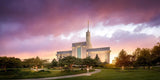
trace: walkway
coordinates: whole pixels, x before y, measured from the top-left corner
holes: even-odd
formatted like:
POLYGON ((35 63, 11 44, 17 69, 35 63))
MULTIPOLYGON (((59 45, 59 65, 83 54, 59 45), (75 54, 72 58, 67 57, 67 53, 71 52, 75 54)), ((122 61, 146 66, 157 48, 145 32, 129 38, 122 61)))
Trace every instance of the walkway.
POLYGON ((22 80, 43 80, 56 79, 69 78, 83 76, 90 76, 95 73, 101 72, 101 70, 99 69, 95 69, 95 71, 93 72, 85 73, 72 75, 62 76, 54 77, 42 78, 28 79, 19 79, 22 80))

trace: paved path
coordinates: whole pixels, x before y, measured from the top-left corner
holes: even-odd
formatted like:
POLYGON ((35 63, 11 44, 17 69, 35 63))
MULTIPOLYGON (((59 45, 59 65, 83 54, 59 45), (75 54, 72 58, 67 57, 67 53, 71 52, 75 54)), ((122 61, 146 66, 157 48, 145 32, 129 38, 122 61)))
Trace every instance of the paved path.
POLYGON ((95 71, 93 72, 85 73, 72 75, 62 76, 54 77, 42 78, 28 79, 18 79, 21 80, 43 80, 56 79, 69 78, 81 76, 90 76, 95 73, 97 73, 101 71, 100 69, 95 69, 95 71))

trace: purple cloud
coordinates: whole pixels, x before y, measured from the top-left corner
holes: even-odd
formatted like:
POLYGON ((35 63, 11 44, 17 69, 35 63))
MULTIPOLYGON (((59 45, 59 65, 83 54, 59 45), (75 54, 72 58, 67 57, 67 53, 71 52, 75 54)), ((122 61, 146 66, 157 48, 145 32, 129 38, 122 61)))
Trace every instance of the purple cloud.
POLYGON ((146 26, 143 25, 136 28, 134 33, 123 31, 119 31, 115 32, 111 38, 101 37, 100 36, 94 37, 93 42, 96 46, 103 46, 107 45, 111 46, 120 47, 119 45, 126 44, 126 48, 129 45, 133 45, 134 47, 137 45, 141 47, 145 45, 149 46, 157 42, 157 38, 151 35, 145 35, 147 34, 138 33, 142 30, 147 27, 159 27, 160 16, 160 4, 159 6, 160 1, 156 0, 66 0, 28 0, 12 0, 14 1, 6 0, 1 0, 0 3, 0 11, 1 9, 0 16, 0 52, 10 51, 21 52, 35 52, 39 50, 49 50, 51 47, 54 50, 60 50, 61 46, 60 44, 64 45, 64 49, 69 49, 67 48, 75 39, 71 38, 73 40, 67 42, 58 38, 61 34, 68 35, 72 32, 76 32, 83 29, 87 27, 87 22, 89 19, 94 28, 96 23, 103 22, 105 27, 110 26, 122 24, 126 25, 129 24, 146 24, 146 26), (52 34, 56 39, 52 42, 48 41, 47 36, 52 34), (38 36, 46 36, 42 38, 38 36), (97 41, 101 42, 96 44, 97 41), (106 44, 100 44, 104 42, 106 44), (42 42, 36 43, 38 41, 42 42), (35 41, 33 44, 31 43, 35 41))

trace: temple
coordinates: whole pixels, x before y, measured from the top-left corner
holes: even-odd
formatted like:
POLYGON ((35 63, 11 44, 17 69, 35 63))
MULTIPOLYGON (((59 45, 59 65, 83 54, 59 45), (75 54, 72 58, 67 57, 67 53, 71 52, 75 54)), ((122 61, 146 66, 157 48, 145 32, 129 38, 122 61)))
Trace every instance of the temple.
POLYGON ((110 52, 110 47, 93 48, 92 49, 91 38, 89 30, 89 20, 88 22, 88 29, 86 33, 86 40, 87 41, 83 42, 72 43, 72 50, 66 51, 57 51, 57 59, 62 58, 68 56, 74 56, 78 58, 82 58, 82 59, 90 56, 91 58, 95 58, 96 55, 98 55, 99 59, 100 57, 101 62, 105 62, 109 63, 110 59, 110 54, 111 50, 110 52))

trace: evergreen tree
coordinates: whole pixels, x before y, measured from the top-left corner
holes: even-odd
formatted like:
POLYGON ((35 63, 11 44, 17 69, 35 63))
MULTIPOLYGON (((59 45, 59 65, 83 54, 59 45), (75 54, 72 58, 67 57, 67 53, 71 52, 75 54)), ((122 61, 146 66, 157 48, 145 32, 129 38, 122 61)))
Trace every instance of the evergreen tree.
POLYGON ((95 60, 95 67, 98 67, 99 66, 101 62, 99 57, 97 53, 94 60, 95 60))
POLYGON ((54 58, 51 63, 52 68, 53 67, 55 67, 59 64, 58 63, 55 58, 54 58))

